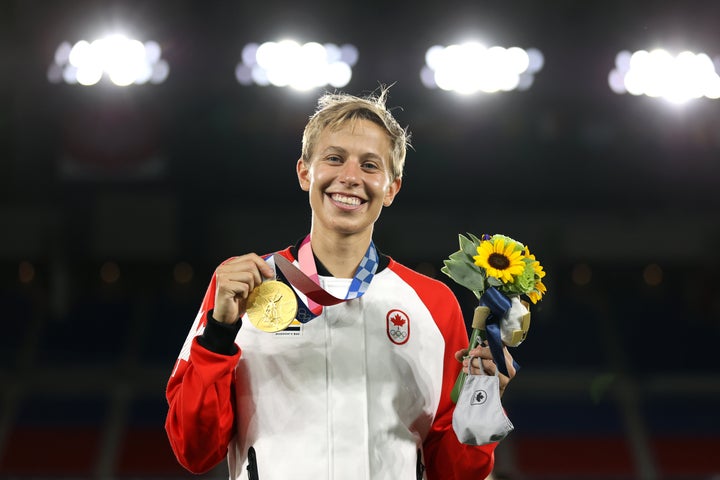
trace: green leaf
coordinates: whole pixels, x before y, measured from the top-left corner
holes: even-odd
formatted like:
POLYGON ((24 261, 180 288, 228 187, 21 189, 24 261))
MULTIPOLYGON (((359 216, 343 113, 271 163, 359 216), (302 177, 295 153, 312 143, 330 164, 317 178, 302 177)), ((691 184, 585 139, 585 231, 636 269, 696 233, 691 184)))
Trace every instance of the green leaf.
POLYGON ((504 284, 503 283, 500 279, 499 279, 495 277, 489 276, 488 275, 487 282, 488 284, 494 287, 498 287, 504 284))
POLYGON ((459 235, 459 241, 461 250, 467 255, 471 257, 477 255, 477 248, 478 244, 477 244, 463 235, 459 235))
POLYGON ((474 242, 478 245, 480 244, 482 240, 471 233, 468 233, 468 235, 471 239, 474 242))
POLYGON ((473 264, 451 260, 445 260, 444 263, 445 267, 441 271, 450 277, 457 283, 473 291, 483 292, 485 289, 485 275, 480 269, 473 264))
POLYGON ((472 259, 468 258, 467 254, 464 251, 460 250, 455 252, 449 256, 449 259, 454 261, 470 263, 474 263, 472 259))
POLYGON ((498 290, 507 295, 519 295, 525 293, 522 289, 519 288, 517 284, 511 283, 508 282, 499 287, 498 286, 498 290))

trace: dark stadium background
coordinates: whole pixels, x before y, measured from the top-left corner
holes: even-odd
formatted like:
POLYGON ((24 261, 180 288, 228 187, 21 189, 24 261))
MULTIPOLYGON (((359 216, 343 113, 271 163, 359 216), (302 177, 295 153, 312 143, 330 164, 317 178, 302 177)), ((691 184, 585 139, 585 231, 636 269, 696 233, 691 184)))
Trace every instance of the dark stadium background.
MULTIPOLYGON (((720 335, 720 103, 706 98, 678 107, 656 99, 613 94, 606 81, 617 52, 675 45, 720 57, 720 2, 471 1, 417 2, 64 1, 0 0, 0 478, 188 478, 172 457, 163 429, 165 384, 216 265, 229 256, 251 251, 265 253, 288 245, 306 233, 310 211, 294 175, 302 128, 321 90, 302 94, 277 88, 240 86, 233 75, 243 44, 287 37, 355 45, 361 54, 345 91, 359 95, 393 83, 388 102, 413 135, 401 194, 375 227, 378 248, 405 264, 449 283, 470 318, 474 297, 438 273, 444 259, 457 248, 457 233, 504 233, 528 244, 546 269, 547 297, 534 308, 529 338, 512 352, 523 367, 503 399, 516 429, 497 449, 496 479, 717 479, 720 474, 720 363, 717 352, 720 335), (418 76, 427 47, 455 42, 475 35, 543 52, 546 62, 529 91, 463 97, 423 87, 418 76), (47 70, 59 43, 93 37, 120 25, 139 38, 157 40, 171 69, 161 85, 86 88, 47 81, 47 70)), ((223 478, 228 472, 222 464, 204 477, 223 478)))

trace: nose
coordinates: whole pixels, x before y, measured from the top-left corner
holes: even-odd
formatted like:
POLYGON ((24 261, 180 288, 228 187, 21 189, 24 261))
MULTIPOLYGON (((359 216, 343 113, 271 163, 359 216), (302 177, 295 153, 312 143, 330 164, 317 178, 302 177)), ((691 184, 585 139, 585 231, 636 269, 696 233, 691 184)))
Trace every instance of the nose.
POLYGON ((347 185, 354 186, 359 184, 362 171, 360 167, 359 161, 353 159, 349 159, 344 162, 341 170, 339 174, 339 180, 343 183, 347 185))

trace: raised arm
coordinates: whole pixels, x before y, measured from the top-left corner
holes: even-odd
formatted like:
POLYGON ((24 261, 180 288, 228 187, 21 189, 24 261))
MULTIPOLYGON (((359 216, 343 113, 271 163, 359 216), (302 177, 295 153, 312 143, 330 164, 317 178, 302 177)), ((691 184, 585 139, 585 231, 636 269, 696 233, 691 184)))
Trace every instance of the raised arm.
POLYGON ((250 254, 230 259, 218 267, 207 290, 199 312, 186 340, 167 385, 166 394, 169 408, 165 426, 171 446, 178 460, 185 468, 194 473, 203 473, 211 469, 226 457, 229 442, 234 434, 235 413, 234 400, 234 371, 241 353, 234 341, 241 325, 240 317, 244 314, 247 297, 254 287, 262 281, 262 277, 268 277, 273 274, 272 269, 257 255, 250 254))

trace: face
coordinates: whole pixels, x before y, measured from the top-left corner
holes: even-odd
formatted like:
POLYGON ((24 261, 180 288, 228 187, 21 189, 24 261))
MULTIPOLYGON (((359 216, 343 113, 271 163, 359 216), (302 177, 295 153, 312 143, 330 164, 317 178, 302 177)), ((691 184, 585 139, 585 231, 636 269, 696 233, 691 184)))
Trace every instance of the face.
POLYGON ((320 134, 309 164, 300 159, 297 164, 297 174, 302 189, 308 192, 313 215, 313 230, 344 235, 365 234, 371 235, 373 226, 383 207, 391 204, 401 185, 401 179, 391 180, 390 140, 383 128, 368 120, 361 119, 347 124, 335 131, 326 129, 320 134))

